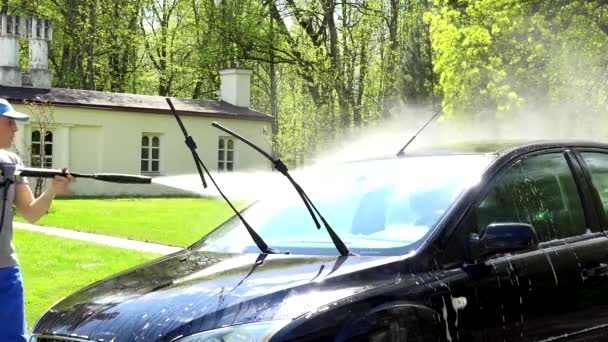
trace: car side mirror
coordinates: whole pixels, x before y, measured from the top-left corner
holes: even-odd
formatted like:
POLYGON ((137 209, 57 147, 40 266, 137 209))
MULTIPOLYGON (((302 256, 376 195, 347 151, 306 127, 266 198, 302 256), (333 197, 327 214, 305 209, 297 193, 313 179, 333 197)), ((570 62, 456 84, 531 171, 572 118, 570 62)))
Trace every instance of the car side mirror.
POLYGON ((525 223, 493 223, 487 226, 480 237, 473 233, 470 239, 470 244, 472 255, 474 259, 487 255, 492 254, 514 252, 524 250, 536 249, 538 245, 538 239, 535 231, 532 225, 525 223))

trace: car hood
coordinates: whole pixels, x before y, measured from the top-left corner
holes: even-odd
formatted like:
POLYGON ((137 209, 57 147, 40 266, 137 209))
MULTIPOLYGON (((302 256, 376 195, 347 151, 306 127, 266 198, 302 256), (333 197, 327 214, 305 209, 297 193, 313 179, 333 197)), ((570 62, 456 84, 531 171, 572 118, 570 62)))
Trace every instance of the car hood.
POLYGON ((338 257, 282 255, 226 254, 185 250, 126 271, 98 282, 71 295, 56 304, 39 319, 33 330, 33 334, 69 336, 91 340, 127 341, 171 340, 178 337, 229 325, 294 318, 337 300, 395 282, 395 274, 387 264, 394 265, 395 271, 402 257, 338 257))

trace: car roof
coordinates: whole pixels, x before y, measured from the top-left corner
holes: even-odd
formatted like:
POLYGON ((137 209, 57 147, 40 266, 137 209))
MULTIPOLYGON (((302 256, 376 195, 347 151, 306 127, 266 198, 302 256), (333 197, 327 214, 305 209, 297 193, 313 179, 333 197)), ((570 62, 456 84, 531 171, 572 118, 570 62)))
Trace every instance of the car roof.
POLYGON ((502 140, 498 141, 490 140, 476 140, 472 141, 460 141, 448 144, 433 144, 413 145, 407 148, 403 155, 398 156, 396 151, 387 151, 377 156, 341 161, 340 163, 346 164, 364 162, 371 162, 385 160, 395 160, 414 157, 453 156, 463 155, 486 157, 489 162, 505 158, 509 159, 532 152, 560 148, 571 148, 604 149, 608 151, 608 144, 599 142, 576 140, 502 140))
POLYGON ((593 148, 608 149, 608 144, 597 142, 573 140, 528 140, 524 141, 520 140, 505 140, 503 141, 461 141, 450 144, 425 145, 417 148, 412 148, 411 152, 406 149, 404 156, 437 155, 464 154, 491 154, 499 156, 514 152, 530 152, 547 149, 560 148, 593 148))

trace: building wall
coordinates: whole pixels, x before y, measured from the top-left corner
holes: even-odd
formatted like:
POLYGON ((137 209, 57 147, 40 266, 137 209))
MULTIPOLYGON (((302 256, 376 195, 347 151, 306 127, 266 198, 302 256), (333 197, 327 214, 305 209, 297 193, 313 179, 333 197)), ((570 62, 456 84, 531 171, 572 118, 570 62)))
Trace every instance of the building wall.
MULTIPOLYGON (((101 172, 114 173, 141 174, 140 158, 142 133, 154 133, 160 135, 160 174, 154 176, 171 176, 197 173, 191 153, 185 145, 183 135, 173 115, 126 112, 88 108, 54 106, 55 129, 53 129, 53 168, 68 166, 73 172, 88 173, 101 172)), ((269 141, 264 132, 270 132, 270 122, 238 119, 226 119, 186 116, 180 116, 188 131, 198 145, 198 152, 201 158, 210 171, 217 172, 218 162, 218 138, 227 135, 211 126, 212 121, 216 121, 249 139, 267 151, 271 150, 269 141)), ((123 185, 80 179, 71 187, 75 195, 154 195, 183 194, 184 190, 178 190, 157 185, 123 185)), ((235 140, 235 150, 234 169, 238 171, 259 170, 271 170, 271 165, 265 158, 243 143, 235 140)), ((16 145, 27 165, 29 161, 24 152, 31 141, 31 131, 37 127, 34 119, 24 124, 19 123, 16 145)), ((29 113, 28 107, 16 104, 16 110, 29 113)))

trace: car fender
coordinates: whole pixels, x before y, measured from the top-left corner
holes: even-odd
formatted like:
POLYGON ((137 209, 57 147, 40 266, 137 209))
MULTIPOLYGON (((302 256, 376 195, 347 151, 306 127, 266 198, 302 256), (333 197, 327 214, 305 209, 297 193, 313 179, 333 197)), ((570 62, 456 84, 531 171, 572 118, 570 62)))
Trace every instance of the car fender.
POLYGON ((436 341, 446 341, 445 329, 442 324, 441 315, 433 309, 421 304, 410 302, 399 301, 399 302, 386 303, 375 307, 355 320, 344 325, 336 337, 335 341, 436 341))
POLYGON ((410 301, 396 300, 387 303, 385 298, 376 297, 365 300, 351 302, 345 305, 338 305, 334 303, 298 318, 293 321, 272 337, 271 341, 296 341, 300 342, 315 341, 409 341, 446 341, 446 329, 439 313, 431 308, 422 304, 410 301))

